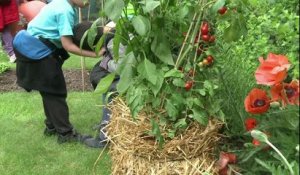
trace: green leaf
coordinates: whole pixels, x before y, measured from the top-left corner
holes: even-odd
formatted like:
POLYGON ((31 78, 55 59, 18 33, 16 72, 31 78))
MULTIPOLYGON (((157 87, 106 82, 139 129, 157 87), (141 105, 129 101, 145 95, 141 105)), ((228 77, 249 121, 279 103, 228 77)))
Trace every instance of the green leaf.
POLYGON ((170 65, 174 65, 174 61, 172 57, 170 46, 169 42, 168 41, 165 37, 165 36, 160 33, 162 32, 157 32, 151 45, 151 51, 163 62, 170 65))
POLYGON ((179 119, 175 124, 174 127, 177 128, 186 128, 187 126, 186 118, 181 118, 183 119, 179 119))
POLYGON ((170 129, 168 129, 168 137, 172 139, 173 138, 176 136, 176 130, 170 129))
POLYGON ((172 69, 165 73, 164 78, 172 77, 183 78, 184 76, 184 74, 177 69, 173 68, 175 69, 172 69))
POLYGON ((232 17, 231 23, 229 27, 225 29, 224 34, 224 40, 228 42, 235 41, 237 41, 241 36, 246 34, 247 33, 247 29, 245 28, 246 24, 246 23, 243 16, 241 15, 237 15, 232 17))
POLYGON ((121 22, 118 22, 115 28, 116 31, 113 39, 113 59, 115 60, 119 60, 119 52, 121 40, 121 36, 122 24, 119 23, 121 22))
POLYGON ((192 98, 193 104, 194 104, 202 108, 204 108, 204 104, 202 102, 200 98, 192 98))
POLYGON ((206 90, 204 89, 199 89, 199 91, 198 91, 200 95, 205 96, 206 94, 206 90))
POLYGON ((185 85, 185 81, 183 79, 179 78, 175 78, 172 83, 176 86, 179 87, 184 87, 185 85))
POLYGON ((95 90, 95 94, 102 94, 106 93, 113 81, 115 77, 115 73, 111 73, 109 74, 105 77, 101 79, 97 86, 95 90))
POLYGON ((143 7, 143 11, 146 13, 148 13, 152 11, 159 6, 160 6, 160 1, 148 0, 146 0, 144 4, 145 4, 143 7))
POLYGON ((156 97, 156 96, 160 90, 164 82, 164 76, 163 78, 164 72, 162 70, 158 70, 158 72, 156 74, 157 79, 155 84, 149 83, 149 85, 155 97, 156 97))
POLYGON ((120 78, 120 79, 117 85, 117 89, 120 94, 125 93, 126 91, 133 81, 132 80, 135 74, 134 73, 134 69, 136 62, 135 58, 133 54, 133 52, 129 52, 131 53, 127 54, 125 58, 121 59, 121 62, 117 69, 118 74, 119 72, 120 78))
POLYGON ((109 17, 108 18, 115 22, 117 22, 120 17, 122 13, 122 11, 125 6, 125 4, 123 0, 106 0, 104 4, 104 10, 105 14, 109 17))
POLYGON ((225 5, 225 0, 218 0, 212 7, 212 11, 215 13, 217 13, 218 10, 225 5))
POLYGON ((168 100, 167 99, 165 106, 167 112, 169 116, 170 117, 175 121, 178 114, 178 110, 176 108, 172 103, 172 101, 168 100))
POLYGON ((137 70, 140 76, 144 78, 153 84, 156 84, 157 78, 157 74, 156 76, 157 71, 156 69, 156 65, 152 63, 147 59, 145 58, 138 66, 137 70))
POLYGON ((192 118, 198 122, 203 125, 207 125, 208 123, 208 117, 205 111, 201 111, 196 109, 192 109, 193 113, 192 118))
POLYGON ((99 23, 100 18, 95 21, 93 23, 89 29, 88 32, 88 37, 87 39, 89 47, 92 48, 94 47, 94 42, 98 32, 98 28, 97 24, 99 23))
POLYGON ((88 34, 88 30, 86 31, 85 32, 82 37, 80 41, 80 48, 81 50, 84 42, 84 41, 88 34))
POLYGON ((186 5, 184 6, 177 11, 177 13, 179 17, 179 19, 184 19, 189 13, 189 9, 186 5))
POLYGON ((143 36, 147 34, 150 30, 151 29, 151 25, 149 19, 143 16, 139 15, 138 16, 134 16, 132 20, 132 23, 135 30, 139 35, 143 36))
POLYGON ((144 95, 146 90, 144 85, 139 85, 141 86, 131 86, 128 89, 126 96, 126 100, 130 108, 131 113, 133 118, 137 118, 136 117, 142 108, 143 109, 145 101, 144 95))
POLYGON ((96 54, 98 54, 104 43, 106 36, 106 34, 103 34, 98 42, 97 42, 95 50, 96 54))
POLYGON ((164 142, 163 136, 161 134, 159 126, 155 121, 154 119, 151 119, 151 123, 152 127, 151 133, 156 137, 156 141, 157 139, 159 143, 159 148, 161 149, 164 142))

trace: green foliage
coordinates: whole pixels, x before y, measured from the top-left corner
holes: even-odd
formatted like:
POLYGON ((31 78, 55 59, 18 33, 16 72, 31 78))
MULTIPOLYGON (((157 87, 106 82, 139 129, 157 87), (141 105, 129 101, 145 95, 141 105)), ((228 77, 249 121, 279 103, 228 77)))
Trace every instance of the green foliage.
POLYGON ((10 69, 9 65, 7 64, 9 63, 0 63, 0 74, 1 74, 10 69))
MULTIPOLYGON (((225 42, 223 37, 219 38, 221 40, 218 44, 222 47, 215 53, 221 65, 223 65, 220 69, 221 82, 223 83, 221 97, 230 101, 222 105, 226 115, 228 123, 234 127, 230 127, 232 133, 239 133, 239 131, 244 130, 242 121, 247 117, 243 107, 243 101, 249 91, 255 84, 253 74, 258 64, 258 57, 267 55, 270 52, 286 55, 295 67, 293 70, 293 78, 297 79, 299 76, 299 56, 298 52, 299 48, 299 24, 297 21, 299 17, 296 12, 297 6, 287 9, 285 7, 291 7, 296 1, 290 1, 287 3, 263 1, 240 1, 244 4, 237 6, 238 2, 234 1, 227 4, 228 8, 232 9, 237 8, 239 13, 242 13, 247 21, 246 27, 248 31, 246 35, 236 42, 225 42), (289 26, 285 32, 281 32, 280 26, 289 26)), ((226 17, 222 16, 218 20, 218 25, 217 36, 221 36, 230 24, 227 21, 226 17)))
MULTIPOLYGON (((290 172, 285 168, 283 168, 280 164, 279 166, 272 163, 267 162, 266 164, 264 161, 263 161, 259 159, 255 159, 255 161, 267 170, 273 175, 279 175, 290 174, 290 172)), ((295 162, 292 163, 293 171, 294 175, 299 175, 299 167, 297 163, 295 162)))
MULTIPOLYGON (((217 43, 220 47, 216 50, 215 55, 220 64, 220 81, 221 83, 219 96, 223 99, 222 108, 225 114, 228 129, 224 132, 231 138, 239 138, 239 141, 245 145, 243 147, 235 142, 224 147, 225 150, 236 150, 240 159, 239 164, 244 174, 289 174, 288 170, 278 155, 271 150, 267 151, 264 144, 257 148, 252 145, 250 134, 245 132, 244 121, 249 115, 244 109, 244 100, 250 90, 254 87, 265 88, 261 86, 256 85, 254 73, 259 63, 258 58, 262 56, 265 57, 270 52, 278 54, 286 55, 294 68, 289 71, 290 79, 299 79, 299 6, 298 1, 273 1, 265 0, 261 1, 255 0, 245 0, 241 1, 235 0, 225 2, 228 10, 224 15, 218 17, 216 21, 217 26, 216 36, 219 36, 217 43), (245 21, 247 32, 239 34, 233 30, 230 32, 227 31, 233 26, 231 15, 235 13, 237 19, 239 15, 245 21), (236 33, 242 38, 233 39, 236 33)), ((298 106, 289 106, 284 109, 270 109, 268 113, 262 116, 250 116, 257 119, 259 123, 257 129, 264 131, 271 137, 267 138, 279 149, 289 162, 293 162, 293 168, 299 167, 299 156, 294 149, 299 145, 299 111, 298 106)))

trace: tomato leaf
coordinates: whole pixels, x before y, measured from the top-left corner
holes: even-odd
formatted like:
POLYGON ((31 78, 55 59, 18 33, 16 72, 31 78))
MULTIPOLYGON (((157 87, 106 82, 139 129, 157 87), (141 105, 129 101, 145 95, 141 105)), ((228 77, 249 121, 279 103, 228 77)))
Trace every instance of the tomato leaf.
POLYGON ((95 90, 95 94, 101 94, 99 95, 106 93, 113 81, 115 77, 115 73, 111 73, 109 74, 105 77, 101 79, 97 86, 95 90))
POLYGON ((192 109, 193 113, 192 118, 196 120, 198 122, 203 125, 207 125, 208 123, 208 117, 205 111, 201 111, 196 109, 192 109))
POLYGON ((184 74, 178 70, 176 69, 173 69, 169 70, 169 71, 165 73, 164 78, 172 77, 183 78, 184 76, 184 74))
POLYGON ((146 13, 148 13, 152 11, 159 6, 160 6, 160 1, 148 0, 146 1, 145 2, 143 7, 143 11, 146 13))
POLYGON ((140 76, 144 78, 153 84, 155 84, 157 80, 157 74, 156 76, 157 71, 156 69, 156 65, 152 63, 147 59, 145 58, 138 66, 137 70, 140 76))
POLYGON ((104 6, 104 10, 105 14, 109 17, 108 18, 115 22, 117 22, 120 17, 122 13, 122 11, 125 6, 125 4, 123 0, 107 0, 109 1, 105 1, 104 6))
POLYGON ((152 91, 155 97, 156 97, 156 96, 160 90, 162 86, 164 81, 164 76, 163 78, 164 72, 161 70, 157 70, 156 75, 157 79, 155 84, 150 83, 148 84, 152 91))
POLYGON ((139 35, 143 36, 147 34, 150 30, 151 29, 151 25, 149 19, 143 16, 139 15, 134 17, 133 16, 132 23, 133 25, 135 30, 139 35))
POLYGON ((225 5, 225 0, 218 0, 212 7, 212 11, 215 13, 222 7, 225 5))
POLYGON ((125 93, 129 86, 131 85, 133 76, 134 76, 134 69, 136 62, 135 58, 133 54, 133 52, 129 52, 131 53, 127 54, 125 58, 121 59, 121 62, 117 69, 118 74, 119 72, 120 78, 119 82, 117 85, 117 89, 120 94, 125 93))
POLYGON ((151 49, 154 54, 163 62, 170 65, 174 65, 174 61, 172 57, 170 46, 169 42, 167 40, 164 35, 160 34, 160 32, 157 32, 155 36, 153 41, 151 45, 151 49))

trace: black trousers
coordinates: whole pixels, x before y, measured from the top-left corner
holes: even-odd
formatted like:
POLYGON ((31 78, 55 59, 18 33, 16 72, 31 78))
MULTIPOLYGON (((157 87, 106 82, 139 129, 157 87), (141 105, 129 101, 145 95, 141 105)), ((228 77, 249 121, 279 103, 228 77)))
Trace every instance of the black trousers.
POLYGON ((70 132, 72 132, 73 128, 73 127, 69 120, 69 110, 68 106, 66 102, 66 95, 60 95, 43 92, 40 92, 42 99, 44 108, 44 112, 46 116, 46 118, 45 123, 48 128, 51 129, 55 128, 58 133, 64 135, 70 132))

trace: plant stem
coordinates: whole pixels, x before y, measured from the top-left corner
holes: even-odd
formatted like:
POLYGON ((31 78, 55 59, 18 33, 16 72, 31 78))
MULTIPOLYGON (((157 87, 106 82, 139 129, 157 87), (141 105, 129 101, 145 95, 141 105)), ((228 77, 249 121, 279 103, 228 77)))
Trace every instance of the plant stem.
POLYGON ((271 148, 272 146, 272 150, 273 148, 283 160, 286 165, 288 168, 291 174, 291 175, 295 175, 294 174, 293 170, 291 166, 287 160, 284 156, 272 143, 267 140, 266 142, 271 148))

